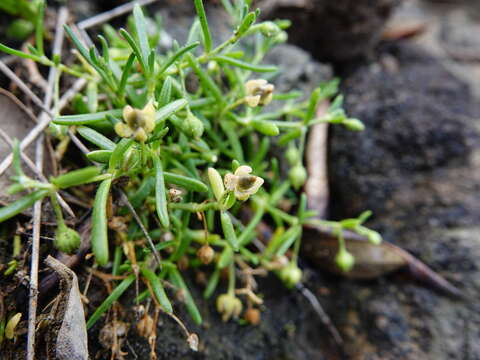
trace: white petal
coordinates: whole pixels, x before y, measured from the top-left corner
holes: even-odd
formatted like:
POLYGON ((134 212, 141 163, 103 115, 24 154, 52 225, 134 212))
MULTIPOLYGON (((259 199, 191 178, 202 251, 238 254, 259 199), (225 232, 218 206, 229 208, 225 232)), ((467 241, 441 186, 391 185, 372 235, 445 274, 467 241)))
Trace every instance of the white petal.
POLYGON ((224 178, 224 182, 226 189, 230 191, 234 191, 237 183, 238 177, 235 175, 231 173, 227 173, 224 178))
POLYGON ((252 172, 252 168, 250 166, 246 165, 241 165, 243 166, 240 166, 236 169, 235 174, 237 176, 243 176, 248 175, 252 172))

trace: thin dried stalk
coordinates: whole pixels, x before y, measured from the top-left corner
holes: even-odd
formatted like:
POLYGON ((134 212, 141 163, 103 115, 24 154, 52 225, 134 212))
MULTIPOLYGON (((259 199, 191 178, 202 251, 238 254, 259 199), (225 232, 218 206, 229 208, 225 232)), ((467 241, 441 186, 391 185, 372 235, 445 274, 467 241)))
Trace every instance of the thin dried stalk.
MULTIPOLYGON (((33 222, 33 233, 31 261, 30 282, 29 286, 30 290, 29 303, 28 333, 27 338, 27 360, 34 360, 35 356, 35 340, 36 318, 38 294, 38 274, 39 262, 40 234, 41 230, 40 226, 41 220, 42 200, 38 200, 34 205, 33 222)), ((68 15, 68 10, 64 7, 60 9, 57 21, 53 53, 60 53, 61 47, 63 40, 63 27, 68 15)), ((49 108, 52 99, 54 88, 54 82, 57 70, 56 68, 51 68, 49 73, 48 86, 45 96, 42 108, 49 108)), ((44 136, 41 134, 36 143, 36 153, 35 166, 40 172, 43 171, 43 164, 44 136)), ((32 93, 35 97, 30 96, 33 100, 37 97, 32 93)), ((51 115, 51 111, 45 111, 51 115)), ((31 91, 27 88, 30 93, 31 91)))
POLYGON ((77 24, 78 28, 82 30, 102 24, 118 16, 131 12, 135 4, 137 3, 142 6, 147 5, 158 0, 141 0, 139 1, 133 1, 122 5, 100 14, 98 14, 82 21, 77 24))

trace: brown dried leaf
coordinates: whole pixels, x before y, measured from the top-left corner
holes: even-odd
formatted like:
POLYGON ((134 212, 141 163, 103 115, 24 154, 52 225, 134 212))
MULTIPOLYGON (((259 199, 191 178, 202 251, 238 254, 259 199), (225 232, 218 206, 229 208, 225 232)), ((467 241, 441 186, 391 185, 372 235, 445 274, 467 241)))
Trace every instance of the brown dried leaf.
POLYGON ((51 313, 53 318, 51 326, 49 326, 47 336, 47 353, 48 359, 63 360, 70 360, 74 359, 83 360, 88 360, 88 351, 87 334, 84 310, 81 300, 77 277, 74 272, 53 257, 49 256, 45 261, 48 266, 57 273, 60 279, 60 292, 55 300, 51 313))

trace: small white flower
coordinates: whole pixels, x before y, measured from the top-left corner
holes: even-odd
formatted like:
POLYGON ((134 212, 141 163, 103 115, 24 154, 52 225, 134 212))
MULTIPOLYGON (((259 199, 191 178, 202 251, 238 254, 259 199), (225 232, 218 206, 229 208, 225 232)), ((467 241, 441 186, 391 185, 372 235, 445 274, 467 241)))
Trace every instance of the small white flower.
POLYGON ((271 102, 273 95, 274 85, 269 83, 263 79, 253 79, 246 82, 245 85, 246 94, 245 101, 249 107, 255 107, 259 105, 267 105, 271 102))
POLYGON ((233 192, 236 198, 243 201, 248 199, 251 195, 255 194, 265 181, 262 178, 254 175, 251 175, 252 169, 250 166, 243 165, 238 167, 234 174, 230 173, 226 174, 224 178, 224 181, 226 189, 233 192))

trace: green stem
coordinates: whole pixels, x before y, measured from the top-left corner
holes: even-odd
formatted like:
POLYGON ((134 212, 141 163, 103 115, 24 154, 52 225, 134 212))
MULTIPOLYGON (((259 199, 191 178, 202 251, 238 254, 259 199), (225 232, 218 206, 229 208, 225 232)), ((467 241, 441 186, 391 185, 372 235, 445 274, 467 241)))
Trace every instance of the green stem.
POLYGON ((169 203, 169 207, 174 210, 176 209, 183 210, 191 212, 196 212, 194 213, 210 210, 220 210, 220 206, 215 202, 210 202, 208 203, 169 203))
POLYGON ((229 270, 228 287, 228 294, 232 296, 236 295, 235 294, 235 279, 236 281, 235 275, 235 271, 234 262, 232 261, 229 266, 229 270))
POLYGON ((50 195, 51 202, 57 221, 58 228, 59 227, 66 227, 63 216, 60 204, 59 203, 57 197, 56 199, 56 194, 55 192, 51 192, 50 195))

